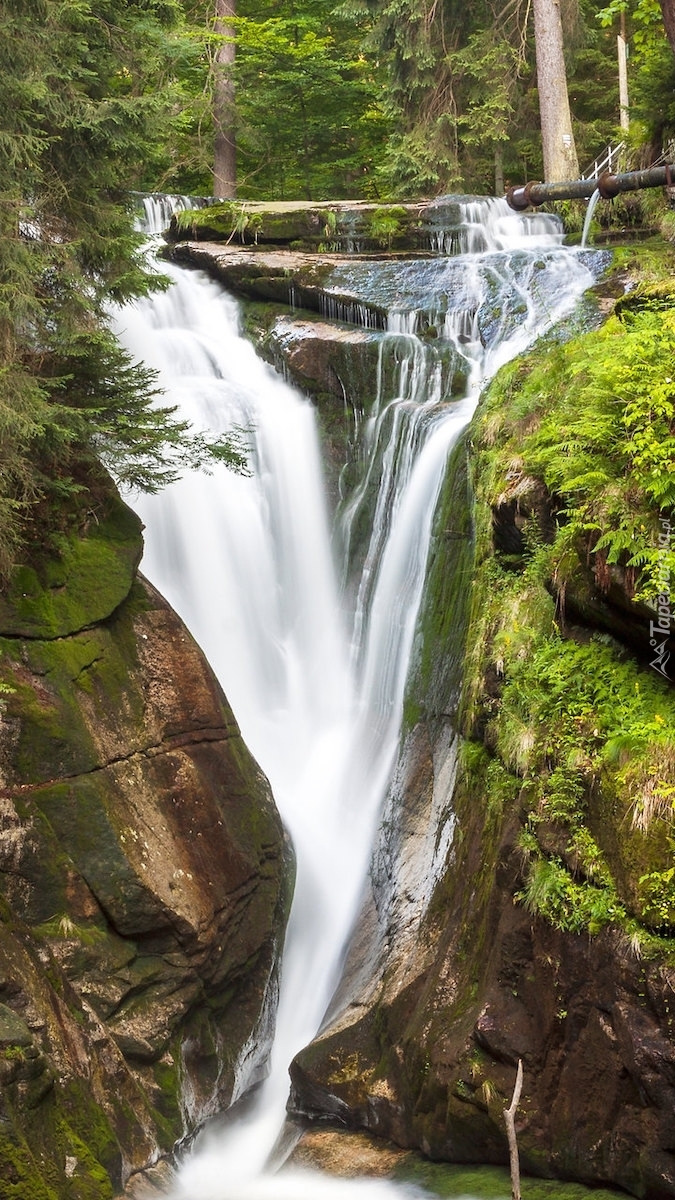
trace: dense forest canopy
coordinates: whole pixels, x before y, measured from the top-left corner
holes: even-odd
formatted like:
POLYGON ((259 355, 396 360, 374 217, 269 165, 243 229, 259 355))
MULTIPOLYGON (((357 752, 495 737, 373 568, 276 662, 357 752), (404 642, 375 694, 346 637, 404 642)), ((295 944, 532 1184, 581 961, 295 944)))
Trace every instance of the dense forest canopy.
MULTIPOLYGON (((0 467, 0 573, 8 573, 34 516, 67 511, 83 491, 94 494, 102 460, 122 483, 143 488, 159 487, 185 461, 200 463, 213 452, 242 466, 235 440, 214 447, 187 433, 167 409, 153 406, 153 379, 125 358, 107 328, 108 308, 159 285, 145 272, 141 236, 135 231, 133 190, 177 190, 209 195, 213 187, 214 89, 224 39, 214 0, 4 0, 0 8, 0 467)), ((492 192, 496 177, 521 182, 542 173, 530 5, 523 0, 311 0, 241 0, 228 25, 235 39, 233 132, 240 198, 391 198, 458 190, 492 192)), ((675 68, 657 0, 562 0, 570 97, 580 160, 591 159, 617 132, 616 27, 623 6, 630 40, 630 148, 636 162, 657 156, 675 129, 675 68)))
MULTIPOLYGON (((237 45, 232 73, 235 85, 238 192, 240 199, 358 197, 385 199, 458 190, 493 192, 496 166, 512 183, 543 177, 532 7, 527 0, 376 0, 240 0, 230 25, 237 45)), ((675 63, 657 0, 564 0, 561 7, 571 107, 580 162, 589 163, 608 142, 619 140, 619 98, 616 36, 623 11, 630 49, 629 72, 632 149, 651 162, 675 130, 675 63)), ((211 2, 185 2, 185 28, 192 50, 188 74, 184 73, 183 141, 174 143, 165 170, 165 184, 202 193, 211 189, 213 65, 218 45, 211 2)))

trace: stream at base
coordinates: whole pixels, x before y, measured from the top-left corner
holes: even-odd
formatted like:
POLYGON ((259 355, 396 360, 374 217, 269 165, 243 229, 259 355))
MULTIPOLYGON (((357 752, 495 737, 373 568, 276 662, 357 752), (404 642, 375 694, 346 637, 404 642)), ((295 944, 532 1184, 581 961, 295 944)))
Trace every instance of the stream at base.
MULTIPOLYGON (((405 690, 434 511, 449 451, 472 415, 483 382, 571 308, 593 278, 582 257, 562 248, 560 230, 553 218, 511 215, 504 201, 467 202, 465 253, 393 264, 355 261, 344 268, 356 298, 377 296, 389 307, 388 330, 368 335, 378 340, 378 386, 359 426, 351 488, 336 515, 328 512, 314 408, 261 360, 240 333, 238 304, 205 275, 160 264, 173 281, 168 291, 120 311, 116 318, 120 339, 133 356, 158 370, 167 400, 197 427, 224 432, 234 424, 249 431, 251 476, 243 478, 217 466, 212 475, 189 474, 159 495, 134 502, 146 526, 143 571, 180 614, 208 657, 230 701, 247 744, 267 775, 297 858, 297 881, 283 958, 276 1030, 271 1049, 264 1027, 241 1055, 232 1103, 270 1068, 245 1114, 200 1137, 180 1168, 174 1194, 179 1200, 333 1197, 355 1199, 411 1190, 385 1182, 336 1180, 293 1171, 274 1175, 265 1169, 284 1122, 290 1060, 316 1035, 337 984, 349 934, 357 915, 388 784, 395 766, 405 690), (343 560, 367 516, 369 526, 356 579, 343 560), (420 314, 439 331, 435 342, 418 336, 420 314), (456 396, 458 376, 467 382, 463 396, 456 396)), ((213 1114, 185 1112, 193 1123, 213 1114)))

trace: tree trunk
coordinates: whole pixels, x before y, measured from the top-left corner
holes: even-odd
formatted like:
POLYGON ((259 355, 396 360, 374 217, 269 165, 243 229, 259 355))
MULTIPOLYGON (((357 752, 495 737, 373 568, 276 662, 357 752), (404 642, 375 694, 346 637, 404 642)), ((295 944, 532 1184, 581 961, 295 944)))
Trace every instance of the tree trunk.
POLYGON ((629 127, 629 101, 627 67, 627 51, 625 10, 620 13, 620 32, 617 38, 617 46, 619 79, 620 125, 623 131, 627 131, 629 127))
POLYGON ((660 0, 664 24, 667 36, 674 54, 675 52, 675 0, 660 0))
POLYGON ((503 148, 501 143, 496 143, 494 151, 495 192, 495 196, 500 197, 504 195, 504 180, 503 157, 503 148))
POLYGON ((545 181, 552 182, 577 179, 579 175, 579 167, 572 129, 563 52, 563 39, 559 0, 533 0, 537 72, 545 181))
MULTIPOLYGON (((214 143, 214 197, 229 199, 236 197, 236 159, 235 104, 233 69, 235 58, 235 44, 234 40, 221 43, 216 52, 214 68, 214 89, 213 110, 215 134, 214 143)), ((234 29, 228 20, 236 15, 236 0, 216 0, 215 32, 228 38, 234 38, 234 29)))

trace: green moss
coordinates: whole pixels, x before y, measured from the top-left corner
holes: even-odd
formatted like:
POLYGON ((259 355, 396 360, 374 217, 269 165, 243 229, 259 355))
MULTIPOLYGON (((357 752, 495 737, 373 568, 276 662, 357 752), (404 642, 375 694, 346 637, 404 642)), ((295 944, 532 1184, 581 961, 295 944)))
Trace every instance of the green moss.
POLYGON ((152 1065, 152 1073, 157 1089, 157 1094, 153 1099, 154 1110, 163 1119, 169 1136, 169 1140, 178 1138, 182 1132, 183 1120, 180 1104, 181 1088, 180 1076, 177 1064, 180 1059, 180 1044, 176 1043, 173 1054, 166 1054, 159 1060, 152 1065))
POLYGON ((34 803, 49 823, 61 845, 67 845, 69 854, 79 873, 88 883, 107 912, 111 913, 120 932, 133 934, 146 927, 151 928, 156 916, 151 902, 147 908, 144 889, 123 850, 118 812, 119 804, 114 782, 106 772, 95 772, 66 782, 36 790, 33 796, 34 803))
POLYGON ((3 1132, 0 1136, 0 1191, 4 1200, 62 1200, 58 1193, 43 1177, 43 1167, 31 1152, 24 1140, 15 1139, 3 1132))
POLYGON ((413 666, 406 691, 404 714, 404 732, 421 719, 436 721, 453 710, 460 691, 470 590, 469 582, 473 563, 471 500, 467 471, 466 443, 462 438, 451 454, 434 522, 429 553, 425 585, 413 651, 413 666))
POLYGON ((113 1179, 119 1186, 121 1161, 118 1144, 106 1116, 93 1099, 84 1082, 66 1078, 36 1104, 27 1106, 24 1095, 18 1104, 12 1087, 4 1089, 5 1118, 0 1136, 0 1192, 4 1200, 110 1200, 114 1193, 113 1179), (70 1170, 66 1171, 66 1159, 71 1159, 70 1170))
POLYGON ((90 526, 84 535, 61 536, 58 553, 42 557, 39 564, 18 566, 0 603, 0 632, 6 635, 48 638, 61 637, 107 618, 129 593, 142 552, 141 521, 121 500, 111 501, 106 518, 90 526))
MULTIPOLYGON (((145 698, 136 676, 138 657, 135 618, 149 607, 148 597, 140 583, 134 583, 127 600, 104 626, 54 640, 0 639, 3 676, 12 689, 3 701, 8 718, 14 722, 18 737, 12 752, 12 766, 16 782, 34 785, 54 778, 87 774, 102 765, 101 754, 89 728, 107 720, 109 734, 133 745, 143 737, 145 698)), ((60 908, 55 902, 51 912, 60 908)))
POLYGON ((577 584, 589 560, 635 573, 636 586, 653 595, 656 564, 663 560, 656 535, 661 504, 671 504, 672 435, 658 423, 675 416, 675 392, 663 363, 670 361, 668 321, 675 331, 675 307, 671 285, 642 290, 622 319, 614 318, 599 332, 539 350, 500 371, 477 415, 472 432, 476 504, 476 557, 460 721, 466 736, 484 746, 491 763, 486 765, 479 750, 463 756, 459 787, 474 795, 484 812, 512 809, 518 788, 524 828, 521 846, 526 883, 518 896, 532 911, 562 929, 595 933, 606 925, 619 926, 645 946, 673 930, 675 891, 672 868, 675 759, 675 694, 655 672, 644 670, 614 638, 562 623, 551 593, 577 584), (520 510, 521 551, 508 553, 497 539, 495 516, 513 498, 513 512, 520 510), (656 376, 663 378, 661 393, 651 387, 656 376))
MULTIPOLYGON (((506 1200, 512 1194, 509 1172, 503 1167, 452 1165, 427 1161, 411 1154, 394 1170, 393 1177, 399 1181, 417 1184, 432 1194, 444 1198, 475 1196, 479 1200, 506 1200)), ((580 1184, 561 1182, 557 1180, 535 1179, 522 1175, 521 1180, 522 1200, 617 1200, 624 1194, 604 1188, 592 1189, 580 1184)))

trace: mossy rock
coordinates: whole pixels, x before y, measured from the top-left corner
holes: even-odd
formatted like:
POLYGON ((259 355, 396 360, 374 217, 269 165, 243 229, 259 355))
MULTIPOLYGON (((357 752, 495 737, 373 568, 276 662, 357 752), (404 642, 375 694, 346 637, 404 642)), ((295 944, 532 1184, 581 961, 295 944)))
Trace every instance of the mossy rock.
POLYGON ((108 618, 129 594, 142 553, 141 520, 117 497, 111 503, 105 519, 91 526, 84 534, 64 537, 59 550, 32 565, 25 564, 17 567, 4 596, 0 596, 0 635, 33 638, 55 638, 67 636, 108 618))
POLYGON ((242 244, 286 244, 300 240, 317 243, 335 231, 335 211, 328 205, 318 205, 302 202, 294 202, 273 204, 254 202, 248 203, 224 202, 215 205, 175 215, 172 219, 168 237, 171 241, 191 238, 229 242, 235 240, 242 244))
POLYGON ((33 1040, 30 1031, 24 1021, 11 1009, 0 1003, 0 1051, 7 1053, 22 1047, 30 1046, 33 1040))
MULTIPOLYGON (((415 1155, 410 1155, 393 1171, 393 1178, 403 1183, 411 1183, 420 1186, 433 1195, 445 1198, 474 1197, 478 1200, 504 1200, 511 1195, 511 1180, 506 1168, 497 1166, 457 1165, 430 1162, 415 1155)), ((624 1193, 604 1188, 593 1189, 577 1183, 564 1183, 559 1180, 535 1179, 521 1175, 521 1192, 523 1200, 618 1200, 624 1193)))

